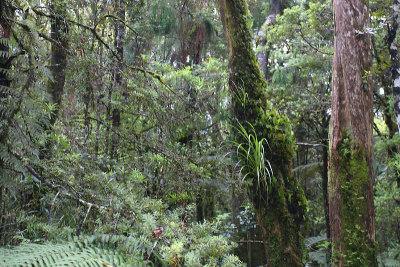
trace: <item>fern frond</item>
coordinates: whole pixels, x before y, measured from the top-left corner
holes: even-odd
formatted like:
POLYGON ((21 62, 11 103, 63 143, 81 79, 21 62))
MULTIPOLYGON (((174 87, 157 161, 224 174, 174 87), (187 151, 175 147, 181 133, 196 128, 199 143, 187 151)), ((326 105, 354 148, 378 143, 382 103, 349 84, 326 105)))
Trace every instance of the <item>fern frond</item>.
POLYGON ((307 238, 305 241, 306 248, 309 249, 314 245, 323 241, 327 240, 327 238, 326 234, 322 234, 317 236, 307 238))
POLYGON ((144 257, 141 251, 135 250, 138 246, 139 239, 120 236, 106 235, 100 235, 96 236, 91 236, 75 238, 69 242, 56 244, 52 243, 37 244, 35 243, 23 243, 22 245, 12 248, 0 248, 0 265, 5 267, 10 266, 98 266, 144 266, 144 257))

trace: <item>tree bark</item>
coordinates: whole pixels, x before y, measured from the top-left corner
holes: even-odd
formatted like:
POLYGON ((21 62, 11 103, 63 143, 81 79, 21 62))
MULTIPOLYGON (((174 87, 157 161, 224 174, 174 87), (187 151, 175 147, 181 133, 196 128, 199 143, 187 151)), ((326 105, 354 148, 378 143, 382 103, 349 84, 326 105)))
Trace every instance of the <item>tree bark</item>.
POLYGON ((371 36, 363 30, 369 27, 368 2, 360 1, 333 0, 333 5, 335 17, 335 38, 334 43, 332 107, 330 124, 329 179, 329 197, 330 221, 332 240, 332 266, 377 266, 376 255, 374 244, 375 240, 373 198, 373 148, 372 133, 373 111, 372 106, 373 96, 372 79, 368 74, 372 65, 371 44, 371 36))
MULTIPOLYGON (((276 16, 282 12, 282 6, 280 0, 270 0, 270 7, 269 14, 266 20, 260 29, 257 34, 257 46, 259 46, 263 47, 267 44, 267 40, 265 38, 265 33, 263 28, 264 28, 270 25, 276 24, 276 16)), ((268 69, 268 65, 269 51, 261 51, 257 53, 257 58, 260 64, 260 68, 266 79, 268 79, 269 75, 268 69)))
POLYGON ((52 43, 51 50, 51 66, 50 68, 53 78, 49 83, 48 88, 48 92, 51 97, 51 102, 56 105, 54 111, 50 117, 50 125, 53 126, 57 118, 61 103, 62 97, 64 91, 65 77, 65 72, 67 61, 67 52, 66 54, 67 40, 66 33, 68 32, 67 25, 64 20, 64 17, 66 13, 66 6, 59 1, 52 0, 51 4, 51 8, 55 15, 55 19, 51 23, 51 38, 58 43, 52 43))
MULTIPOLYGON (((249 197, 254 207, 257 220, 260 226, 265 247, 268 266, 304 266, 304 247, 301 228, 305 221, 306 201, 302 190, 298 182, 291 173, 292 165, 294 139, 288 119, 277 112, 268 101, 264 90, 265 86, 256 56, 253 50, 253 41, 249 25, 247 3, 243 0, 219 0, 219 8, 229 52, 229 66, 230 70, 229 87, 232 97, 233 113, 238 121, 251 133, 249 123, 253 126, 259 139, 264 138, 268 141, 269 146, 265 145, 265 156, 271 164, 274 176, 268 186, 268 190, 263 182, 254 177, 246 177, 251 180, 247 188, 249 197)), ((237 133, 234 138, 238 144, 248 142, 237 133)), ((245 163, 241 162, 242 167, 246 168, 245 163)))
POLYGON ((394 110, 395 114, 396 121, 399 133, 400 135, 400 70, 398 50, 397 43, 397 39, 399 23, 399 19, 400 5, 398 0, 393 0, 393 4, 392 7, 393 11, 392 24, 388 31, 388 40, 389 52, 391 60, 392 83, 393 87, 394 110))
MULTIPOLYGON (((323 166, 322 171, 322 187, 323 197, 324 213, 326 230, 327 240, 330 241, 331 239, 330 225, 329 208, 328 184, 328 142, 324 140, 324 145, 322 149, 323 166)), ((328 250, 326 254, 326 259, 327 263, 329 263, 331 258, 331 252, 328 248, 328 250)), ((331 249, 330 245, 329 248, 331 249)))
MULTIPOLYGON (((119 18, 121 21, 116 22, 114 31, 115 33, 114 46, 120 59, 123 60, 123 45, 125 37, 125 27, 122 21, 125 21, 125 0, 119 0, 115 2, 115 6, 119 18)), ((118 148, 118 142, 119 136, 118 136, 120 124, 121 124, 120 119, 120 114, 121 112, 119 108, 114 108, 112 112, 112 135, 110 155, 111 159, 116 159, 118 155, 117 146, 118 148)), ((121 74, 122 70, 121 66, 117 61, 114 71, 115 79, 115 83, 117 87, 121 87, 121 81, 122 83, 121 74)))
MULTIPOLYGON (((67 32, 67 25, 65 21, 66 8, 65 4, 55 0, 51 0, 50 8, 55 18, 51 20, 51 38, 55 41, 51 45, 51 62, 50 69, 53 79, 49 81, 47 91, 50 96, 50 103, 54 105, 54 109, 50 116, 49 125, 43 125, 43 130, 49 134, 57 119, 60 108, 62 97, 64 91, 65 77, 65 72, 67 61, 66 46, 67 48, 67 40, 66 36, 67 32)), ((52 154, 51 149, 53 141, 49 138, 47 138, 45 146, 40 149, 40 158, 50 158, 52 154)))

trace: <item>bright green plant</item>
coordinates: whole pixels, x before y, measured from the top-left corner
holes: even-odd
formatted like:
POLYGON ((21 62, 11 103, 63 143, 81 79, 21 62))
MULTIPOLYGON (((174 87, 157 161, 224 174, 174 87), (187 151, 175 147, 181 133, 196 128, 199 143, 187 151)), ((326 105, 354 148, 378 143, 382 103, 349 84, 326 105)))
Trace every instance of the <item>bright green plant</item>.
POLYGON ((257 188, 261 185, 264 186, 267 192, 271 183, 273 175, 273 171, 269 161, 265 158, 265 145, 269 146, 268 141, 264 138, 259 139, 256 132, 254 127, 251 123, 247 122, 247 123, 251 130, 250 134, 243 125, 238 121, 238 126, 234 128, 237 132, 246 142, 238 143, 239 142, 234 142, 239 160, 239 162, 242 166, 240 170, 243 175, 242 182, 248 182, 253 183, 249 180, 252 176, 257 178, 257 188))

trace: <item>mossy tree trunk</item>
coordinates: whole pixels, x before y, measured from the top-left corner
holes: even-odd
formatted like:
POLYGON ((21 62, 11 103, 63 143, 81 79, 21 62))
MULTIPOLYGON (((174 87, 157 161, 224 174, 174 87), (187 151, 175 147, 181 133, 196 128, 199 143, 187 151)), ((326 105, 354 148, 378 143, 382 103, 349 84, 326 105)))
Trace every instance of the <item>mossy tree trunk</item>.
POLYGON ((364 29, 369 28, 368 1, 357 0, 353 1, 333 0, 335 19, 335 38, 334 45, 332 106, 330 126, 329 177, 329 200, 332 249, 332 266, 377 266, 375 249, 374 245, 375 239, 373 202, 373 168, 372 164, 373 156, 372 128, 373 118, 372 100, 373 93, 371 76, 369 74, 372 60, 371 49, 371 36, 364 29))
MULTIPOLYGON (((51 37, 53 41, 51 45, 51 64, 50 69, 53 79, 49 81, 47 91, 50 96, 50 104, 55 105, 53 111, 50 115, 50 120, 48 125, 44 125, 44 129, 49 135, 57 119, 64 91, 65 77, 65 72, 67 61, 67 54, 66 50, 67 44, 67 25, 65 20, 66 10, 66 5, 63 1, 51 0, 50 7, 53 18, 51 21, 51 37)), ((51 158, 52 152, 51 153, 52 141, 49 137, 46 142, 46 146, 41 149, 40 154, 40 158, 51 158)))
MULTIPOLYGON (((114 2, 115 7, 118 16, 121 21, 116 21, 114 31, 114 46, 121 61, 123 61, 124 55, 124 47, 123 47, 125 39, 125 25, 123 24, 125 21, 125 0, 119 0, 114 2)), ((114 108, 112 112, 112 131, 113 131, 111 144, 110 155, 111 159, 117 159, 118 154, 117 151, 119 135, 119 130, 121 122, 121 110, 118 108, 114 108)), ((122 85, 122 77, 121 73, 122 71, 122 63, 117 62, 114 71, 115 81, 115 86, 121 89, 122 85)))
MULTIPOLYGON (((269 145, 265 145, 265 157, 270 161, 274 175, 267 187, 255 177, 247 177, 249 181, 247 187, 249 197, 254 207, 258 223, 261 229, 267 257, 268 266, 304 266, 304 248, 301 228, 305 222, 306 201, 302 190, 298 182, 292 175, 292 159, 294 155, 293 147, 294 139, 288 119, 277 112, 268 101, 264 90, 265 86, 256 56, 253 50, 253 39, 249 28, 247 3, 243 0, 219 0, 219 8, 228 47, 230 74, 229 85, 232 97, 234 116, 251 133, 249 122, 254 128, 258 139, 265 138, 269 145)), ((235 138, 238 143, 246 143, 245 138, 236 134, 235 138)))
POLYGON ((65 72, 67 61, 67 55, 66 51, 67 43, 67 25, 65 21, 66 8, 66 4, 61 1, 52 0, 51 5, 52 12, 54 12, 55 19, 52 20, 51 25, 51 38, 56 41, 52 43, 51 50, 51 65, 50 69, 53 76, 53 80, 49 82, 48 91, 51 97, 52 104, 56 104, 55 110, 50 119, 50 125, 53 126, 57 118, 61 103, 62 97, 64 91, 65 77, 65 72))

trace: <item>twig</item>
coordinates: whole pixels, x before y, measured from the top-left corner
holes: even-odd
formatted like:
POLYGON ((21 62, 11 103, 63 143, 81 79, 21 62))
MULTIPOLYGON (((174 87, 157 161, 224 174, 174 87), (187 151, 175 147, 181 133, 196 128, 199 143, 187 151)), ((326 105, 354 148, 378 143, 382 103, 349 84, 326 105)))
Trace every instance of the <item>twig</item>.
MULTIPOLYGON (((116 59, 127 67, 133 70, 141 72, 145 74, 149 74, 154 78, 155 78, 161 83, 165 86, 165 88, 171 92, 176 95, 176 92, 172 90, 169 86, 165 84, 165 80, 162 77, 162 76, 152 71, 144 69, 145 68, 139 67, 129 66, 123 62, 121 58, 118 54, 118 53, 113 50, 98 34, 96 30, 97 28, 97 24, 93 27, 88 26, 83 24, 69 19, 65 19, 65 21, 90 31, 97 40, 107 48, 116 59)), ((43 16, 54 19, 58 16, 57 15, 47 14, 34 8, 35 9, 31 9, 38 15, 43 16)))
POLYGON ((325 52, 314 46, 307 40, 303 34, 302 30, 301 29, 301 24, 299 29, 301 38, 313 49, 318 52, 326 55, 333 56, 333 53, 327 52, 325 52))
POLYGON ((264 243, 264 241, 260 240, 242 240, 240 241, 236 242, 238 243, 264 243))
MULTIPOLYGON (((73 200, 75 200, 84 205, 89 207, 89 208, 86 214, 84 221, 85 222, 87 216, 92 206, 93 207, 99 209, 110 211, 114 210, 110 207, 104 206, 93 203, 87 201, 77 197, 65 190, 66 189, 62 190, 59 189, 63 187, 59 185, 56 185, 52 183, 40 175, 35 169, 28 165, 26 167, 29 172, 33 175, 39 180, 53 189, 57 190, 64 195, 69 198, 73 200)), ((128 211, 132 216, 136 217, 136 214, 132 211, 128 211)), ((18 155, 13 155, 16 156, 20 161, 21 159, 22 158, 18 155)))
POLYGON ((49 213, 49 221, 51 218, 52 213, 54 205, 54 204, 57 198, 60 193, 60 191, 58 191, 53 200, 51 204, 50 210, 49 213))
POLYGON ((89 205, 87 212, 84 219, 82 223, 82 227, 83 226, 86 220, 92 206, 93 205, 89 205))
POLYGON ((155 242, 149 254, 145 264, 144 267, 147 267, 147 265, 152 254, 157 244, 161 238, 161 235, 155 242))

